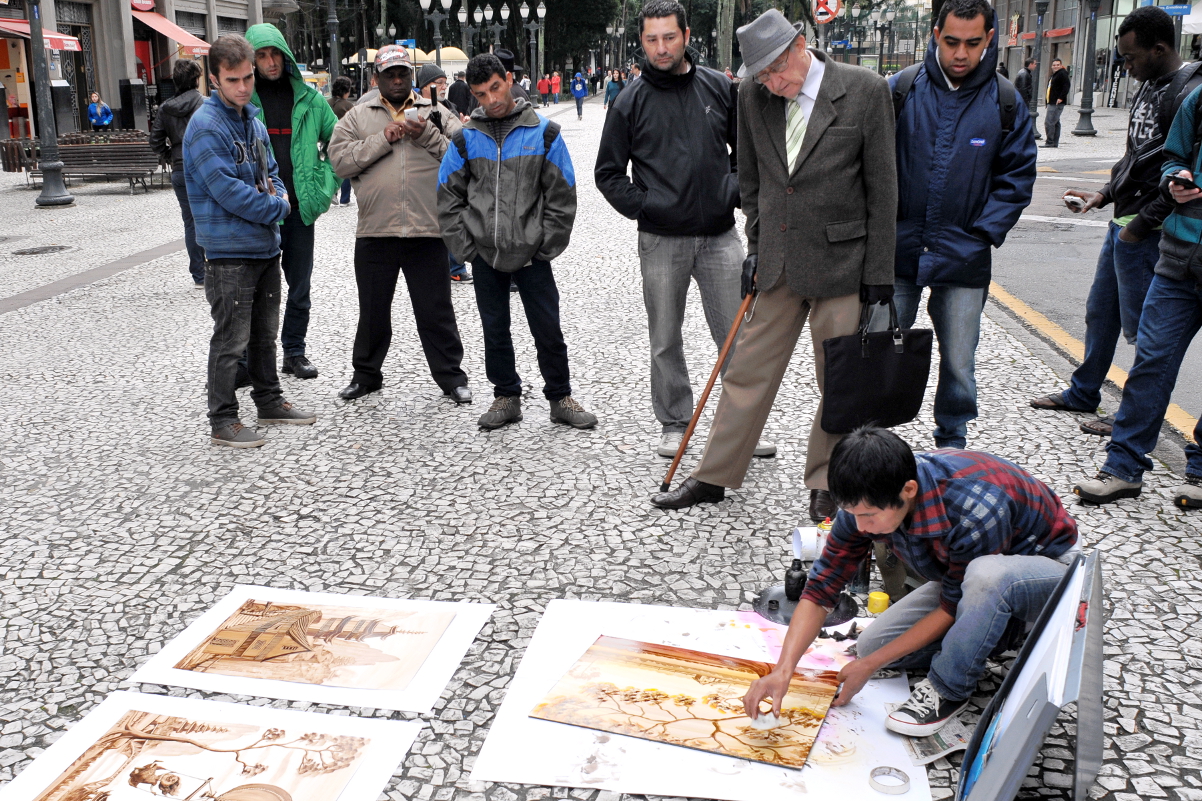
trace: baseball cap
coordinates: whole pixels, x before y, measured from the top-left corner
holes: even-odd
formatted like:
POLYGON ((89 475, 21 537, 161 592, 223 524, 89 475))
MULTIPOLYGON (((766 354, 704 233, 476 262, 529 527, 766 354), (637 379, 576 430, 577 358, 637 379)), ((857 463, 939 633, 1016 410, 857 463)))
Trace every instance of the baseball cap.
POLYGON ((407 49, 397 45, 388 45, 378 50, 374 63, 376 72, 381 72, 387 69, 399 66, 408 67, 411 71, 414 65, 407 49))

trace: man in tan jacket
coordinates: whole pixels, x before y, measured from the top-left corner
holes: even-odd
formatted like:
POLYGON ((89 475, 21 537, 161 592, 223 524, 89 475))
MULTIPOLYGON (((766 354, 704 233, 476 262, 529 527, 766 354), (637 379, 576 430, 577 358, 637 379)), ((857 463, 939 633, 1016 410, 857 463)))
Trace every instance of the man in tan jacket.
POLYGON ((463 350, 452 303, 447 251, 441 237, 437 214, 437 189, 439 166, 451 136, 462 128, 458 119, 413 91, 414 68, 407 50, 397 45, 380 49, 374 62, 380 96, 352 109, 338 122, 329 145, 331 162, 338 177, 351 179, 358 202, 355 262, 360 314, 352 355, 354 375, 340 396, 349 401, 380 389, 383 382, 382 366, 392 338, 391 309, 399 272, 404 273, 424 354, 436 384, 458 404, 471 404, 472 398, 461 363, 463 350))

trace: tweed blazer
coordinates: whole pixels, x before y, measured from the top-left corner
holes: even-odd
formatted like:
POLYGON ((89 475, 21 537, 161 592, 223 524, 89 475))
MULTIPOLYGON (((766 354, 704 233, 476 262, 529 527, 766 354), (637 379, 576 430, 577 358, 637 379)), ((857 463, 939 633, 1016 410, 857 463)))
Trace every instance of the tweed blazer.
POLYGON ((826 68, 807 126, 795 169, 787 172, 785 156, 786 101, 750 79, 740 83, 738 105, 738 175, 749 253, 758 255, 756 285, 764 291, 776 286, 783 270, 789 287, 804 297, 839 297, 857 293, 861 284, 893 284, 898 186, 897 181, 892 97, 887 81, 868 69, 832 61, 823 53, 811 50, 812 57, 823 59, 826 68))

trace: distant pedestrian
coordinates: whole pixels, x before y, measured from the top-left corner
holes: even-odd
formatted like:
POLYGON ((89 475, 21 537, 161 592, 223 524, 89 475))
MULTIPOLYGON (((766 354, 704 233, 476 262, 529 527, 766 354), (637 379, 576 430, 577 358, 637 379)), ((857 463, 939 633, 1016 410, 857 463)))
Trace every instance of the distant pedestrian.
POLYGON ((550 101, 551 83, 550 74, 544 74, 543 78, 539 79, 537 86, 538 92, 541 97, 542 107, 548 106, 550 101))
POLYGON ((467 82, 481 105, 454 140, 440 166, 438 198, 439 220, 444 241, 460 260, 473 262, 475 292, 485 340, 485 362, 488 379, 493 384, 495 401, 479 421, 480 428, 493 429, 520 420, 522 383, 517 371, 510 327, 510 279, 517 284, 535 346, 552 422, 590 429, 598 420, 572 398, 567 351, 560 324, 559 295, 550 264, 569 244, 577 204, 575 177, 572 163, 558 125, 537 114, 527 100, 514 100, 509 90, 513 78, 494 54, 479 54, 468 63, 467 82))
POLYGON ((552 72, 551 81, 551 92, 554 104, 559 104, 562 87, 561 77, 559 71, 552 72))
POLYGON ((1009 79, 1009 74, 1008 69, 1003 62, 999 61, 997 68, 997 72, 1003 77, 1009 79))
POLYGON ((276 337, 279 324, 280 288, 280 223, 290 214, 290 205, 259 109, 250 103, 255 84, 255 50, 243 36, 225 34, 212 44, 208 55, 213 93, 192 116, 184 137, 184 169, 189 201, 195 218, 198 241, 206 253, 205 290, 214 323, 208 358, 208 411, 212 444, 241 448, 262 446, 266 439, 240 422, 236 387, 238 364, 244 353, 259 423, 313 424, 317 416, 301 411, 283 398, 276 367, 276 337))
MULTIPOLYGON (((517 74, 516 58, 513 52, 503 48, 498 48, 493 53, 502 63, 507 72, 513 75, 517 74)), ((530 102, 530 97, 521 85, 515 80, 511 89, 511 93, 515 100, 520 99, 524 99, 530 102)))
POLYGON ((97 92, 91 92, 88 109, 88 117, 93 131, 108 131, 112 130, 114 116, 111 108, 101 98, 97 92))
POLYGON ((464 80, 465 74, 462 70, 455 74, 455 81, 448 87, 447 98, 456 110, 462 115, 470 115, 476 106, 476 102, 464 80))
MULTIPOLYGON (((354 103, 348 99, 352 86, 351 79, 345 76, 340 76, 334 80, 331 89, 331 96, 329 103, 337 118, 342 119, 348 111, 354 107, 354 103)), ((342 182, 338 205, 343 207, 350 206, 351 190, 351 181, 345 178, 342 182)))
POLYGON ((519 83, 528 96, 531 90, 531 80, 529 74, 524 74, 519 83))
POLYGON ((603 102, 603 109, 608 110, 616 99, 624 87, 624 83, 619 76, 620 76, 619 70, 613 70, 611 78, 606 87, 603 102))
POLYGON ((587 85, 585 80, 581 73, 577 72, 571 84, 570 89, 576 103, 578 114, 578 120, 583 120, 583 103, 588 93, 587 85))
POLYGON ((172 165, 171 182, 180 207, 185 230, 185 244, 189 259, 189 270, 195 286, 202 290, 204 286, 204 250, 197 242, 194 220, 187 194, 183 161, 183 141, 189 120, 205 101, 197 90, 202 70, 198 62, 190 59, 178 59, 173 68, 172 79, 176 92, 172 98, 161 105, 150 134, 149 144, 161 157, 169 158, 172 165))
POLYGON ((1068 99, 1071 84, 1071 80, 1060 59, 1054 59, 1051 63, 1051 76, 1048 84, 1044 124, 1046 141, 1041 147, 1048 148, 1057 148, 1061 131, 1060 119, 1068 99))
POLYGON ((738 78, 734 75, 729 67, 724 69, 724 73, 728 79, 729 79, 733 82, 737 82, 738 78))
MULTIPOLYGON (((1033 74, 1038 62, 1033 58, 1027 58, 1022 69, 1016 75, 1013 82, 1018 95, 1023 101, 1028 110, 1033 108, 1032 102, 1035 96, 1033 88, 1033 74)), ((1041 140, 1042 136, 1036 127, 1034 131, 1034 138, 1041 140)))
POLYGON ((359 319, 352 352, 353 376, 339 396, 349 401, 379 390, 383 384, 382 368, 392 340, 392 307, 399 273, 404 275, 422 348, 432 377, 443 393, 459 404, 472 403, 467 377, 461 366, 463 350, 452 303, 447 251, 439 231, 436 194, 440 159, 447 150, 449 137, 460 130, 459 118, 413 91, 414 68, 407 48, 391 45, 378 50, 374 64, 380 90, 378 99, 356 108, 339 122, 330 143, 331 159, 339 176, 353 179, 359 210, 354 259, 359 305, 359 319))

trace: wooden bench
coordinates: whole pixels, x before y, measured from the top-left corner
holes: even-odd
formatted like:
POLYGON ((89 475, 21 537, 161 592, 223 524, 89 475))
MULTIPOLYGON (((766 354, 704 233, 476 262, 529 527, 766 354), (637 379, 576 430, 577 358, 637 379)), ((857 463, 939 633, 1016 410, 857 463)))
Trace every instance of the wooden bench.
POLYGON ((0 141, 0 162, 4 172, 27 172, 36 168, 36 156, 37 144, 35 140, 27 139, 9 139, 0 141))
MULTIPOLYGON (((68 184, 73 176, 85 180, 89 177, 128 180, 131 194, 138 182, 148 192, 148 180, 159 174, 161 186, 165 186, 168 174, 157 153, 150 148, 147 132, 138 130, 120 130, 107 132, 86 132, 65 134, 59 137, 59 157, 63 164, 62 173, 68 184)), ((35 140, 10 140, 0 144, 6 171, 26 171, 28 184, 41 177, 41 171, 38 167, 38 148, 35 140)))

